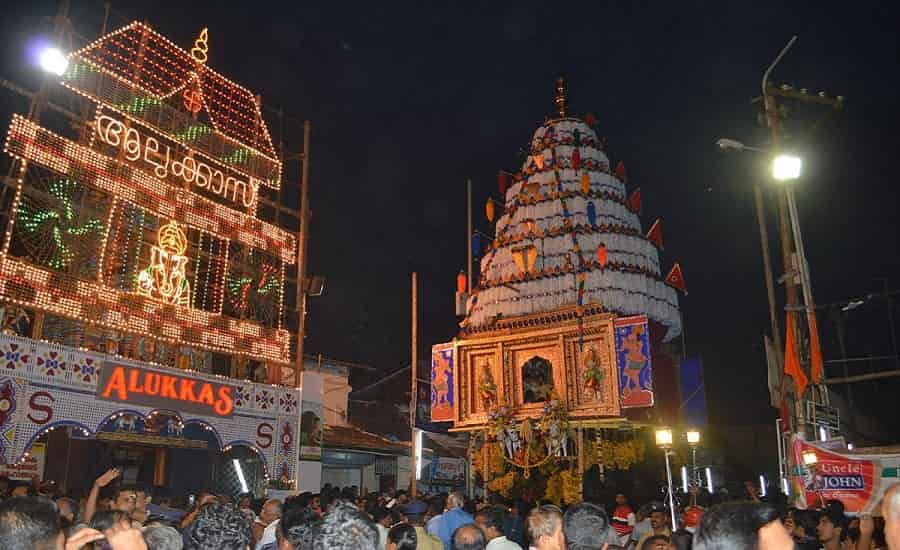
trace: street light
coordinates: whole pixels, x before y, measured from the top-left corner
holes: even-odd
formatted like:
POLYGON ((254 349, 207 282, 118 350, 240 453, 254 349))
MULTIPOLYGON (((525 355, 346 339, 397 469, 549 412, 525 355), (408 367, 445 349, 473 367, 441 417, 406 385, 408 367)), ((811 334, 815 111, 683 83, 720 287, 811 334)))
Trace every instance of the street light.
MULTIPOLYGON (((693 429, 686 430, 686 436, 687 442, 691 449, 692 457, 692 473, 691 478, 694 483, 698 482, 697 468, 696 451, 701 439, 701 434, 699 430, 693 429)), ((699 483, 697 483, 698 487, 699 483)))
POLYGON ((804 464, 808 467, 815 467, 817 464, 817 455, 815 451, 811 449, 808 449, 802 452, 802 457, 804 464))
POLYGON ((655 431, 656 445, 663 449, 664 453, 666 469, 670 512, 672 525, 672 529, 676 529, 676 524, 672 476, 670 461, 669 456, 673 442, 673 434, 671 429, 667 428, 662 428, 655 431))
POLYGON ((802 165, 802 160, 798 157, 785 154, 780 154, 774 158, 772 168, 774 178, 779 181, 783 182, 795 180, 800 176, 802 165))
POLYGON ((40 52, 38 60, 42 70, 57 76, 62 76, 68 68, 68 59, 58 48, 52 47, 47 47, 40 52))

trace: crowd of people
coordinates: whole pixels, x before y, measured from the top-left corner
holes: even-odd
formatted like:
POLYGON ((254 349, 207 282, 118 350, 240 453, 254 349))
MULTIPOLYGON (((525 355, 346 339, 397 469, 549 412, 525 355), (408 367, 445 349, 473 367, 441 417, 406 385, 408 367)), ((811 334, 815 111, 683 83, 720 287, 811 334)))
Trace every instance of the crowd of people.
POLYGON ((5 550, 332 550, 654 550, 783 549, 816 550, 900 550, 900 483, 886 491, 879 518, 868 515, 848 516, 841 501, 827 501, 818 509, 792 509, 756 498, 676 511, 674 526, 672 512, 659 502, 651 502, 634 510, 621 493, 609 511, 595 503, 583 502, 563 508, 545 503, 508 502, 495 495, 483 501, 468 500, 461 492, 414 498, 402 491, 383 494, 358 495, 355 488, 336 489, 327 486, 318 494, 304 493, 281 500, 254 499, 251 495, 227 496, 205 492, 179 501, 158 490, 115 483, 121 472, 113 469, 98 477, 89 492, 58 495, 52 486, 35 487, 26 483, 11 483, 0 477, 0 549, 5 550))

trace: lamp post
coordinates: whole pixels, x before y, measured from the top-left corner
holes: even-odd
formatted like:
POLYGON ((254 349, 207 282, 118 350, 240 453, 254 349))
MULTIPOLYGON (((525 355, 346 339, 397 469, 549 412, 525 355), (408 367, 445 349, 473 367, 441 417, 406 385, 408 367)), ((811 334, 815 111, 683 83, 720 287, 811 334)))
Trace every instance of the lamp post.
POLYGON ((697 471, 697 467, 696 452, 701 440, 701 434, 699 430, 693 429, 686 430, 687 443, 691 449, 692 459, 692 483, 699 487, 699 477, 697 471))
POLYGON ((676 529, 676 521, 673 491, 673 486, 671 468, 669 457, 673 441, 673 437, 672 430, 667 428, 662 428, 655 431, 656 445, 663 449, 664 453, 667 478, 668 496, 671 519, 671 523, 673 531, 676 529))

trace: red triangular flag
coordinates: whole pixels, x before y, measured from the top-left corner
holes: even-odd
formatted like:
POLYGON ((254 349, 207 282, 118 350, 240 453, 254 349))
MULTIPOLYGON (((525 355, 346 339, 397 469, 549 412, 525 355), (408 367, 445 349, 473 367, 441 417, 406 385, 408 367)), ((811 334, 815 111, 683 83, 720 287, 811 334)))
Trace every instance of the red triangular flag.
POLYGON ((687 295, 688 293, 686 289, 685 281, 679 263, 676 262, 665 279, 666 283, 687 295))
POLYGON ((808 312, 808 317, 810 336, 810 366, 812 382, 815 384, 820 384, 823 370, 823 361, 820 343, 818 333, 816 316, 814 310, 808 312))
POLYGON ((796 388, 796 394, 798 399, 802 399, 807 385, 808 385, 808 379, 800 365, 795 342, 794 331, 792 320, 792 312, 787 312, 784 367, 784 372, 793 378, 796 388))
POLYGON ((627 182, 626 172, 624 163, 620 160, 617 164, 615 171, 615 176, 623 182, 627 182))
POLYGON ((637 214, 640 214, 642 207, 642 203, 641 192, 640 188, 636 188, 629 197, 626 202, 626 207, 631 211, 637 214))
POLYGON ((656 246, 660 250, 664 250, 661 228, 661 220, 658 218, 653 224, 647 233, 646 238, 656 246))

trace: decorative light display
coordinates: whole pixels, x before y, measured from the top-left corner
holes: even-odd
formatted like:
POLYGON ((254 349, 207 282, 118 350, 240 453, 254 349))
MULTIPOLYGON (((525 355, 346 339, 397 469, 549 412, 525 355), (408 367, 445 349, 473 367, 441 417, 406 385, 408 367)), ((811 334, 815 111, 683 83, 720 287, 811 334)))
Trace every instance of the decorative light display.
POLYGON ((158 139, 152 136, 144 136, 133 126, 128 126, 114 117, 101 113, 95 121, 96 134, 100 141, 117 149, 127 161, 134 162, 138 168, 145 170, 164 180, 171 177, 183 184, 190 184, 232 201, 237 202, 248 208, 255 206, 259 184, 257 178, 251 178, 249 182, 241 180, 221 170, 195 159, 195 152, 188 150, 183 154, 175 154, 169 144, 160 144, 158 139))
POLYGON ((165 183, 148 173, 132 167, 55 134, 16 114, 11 124, 5 147, 7 153, 62 174, 77 173, 81 184, 98 188, 153 213, 211 233, 231 235, 234 240, 277 256, 291 265, 295 260, 296 237, 283 229, 180 188, 165 183))
POLYGON ((138 275, 138 290, 142 295, 153 298, 160 298, 166 303, 185 306, 190 305, 191 293, 186 271, 188 258, 184 255, 187 249, 187 238, 183 230, 174 222, 170 222, 160 227, 157 238, 157 245, 152 246, 150 264, 138 275))
MULTIPOLYGON (((135 22, 102 37, 70 55, 70 62, 91 67, 93 71, 82 70, 69 72, 63 84, 73 90, 103 104, 115 106, 123 102, 117 98, 127 94, 126 102, 136 91, 163 101, 177 93, 180 98, 191 83, 198 83, 203 103, 218 137, 240 148, 247 148, 257 165, 253 174, 273 189, 280 187, 281 165, 256 98, 252 92, 217 73, 204 64, 208 49, 206 37, 202 32, 191 53, 186 51, 141 22, 135 22)), ((175 119, 170 113, 162 117, 148 111, 133 114, 140 114, 145 123, 159 125, 175 119)), ((156 126, 166 133, 173 129, 156 126)))
POLYGON ((4 150, 21 162, 0 261, 0 302, 32 308, 124 334, 205 350, 242 355, 279 363, 290 362, 290 334, 281 327, 285 265, 296 262, 295 236, 256 217, 259 185, 279 189, 282 169, 255 95, 208 68, 208 32, 205 28, 188 53, 140 22, 136 22, 103 37, 69 56, 70 66, 63 79, 64 86, 98 103, 89 144, 83 145, 56 134, 20 116, 13 117, 4 150), (36 183, 28 168, 52 172, 52 183, 36 183), (35 248, 25 246, 29 240, 54 251, 41 261, 35 248), (81 262, 83 253, 89 254, 88 271, 70 268, 81 262), (158 227, 155 242, 146 242, 145 230, 158 227))
POLYGON ((52 181, 41 205, 30 194, 27 200, 23 200, 19 210, 20 231, 26 236, 25 242, 30 244, 32 256, 46 258, 46 264, 56 269, 66 269, 77 257, 76 249, 82 248, 80 241, 95 239, 102 234, 104 225, 100 219, 95 218, 79 219, 73 206, 73 195, 79 186, 74 180, 62 178, 52 181))

